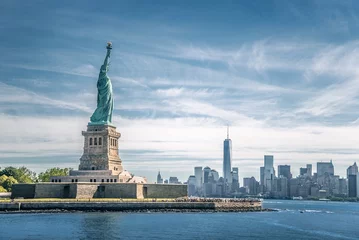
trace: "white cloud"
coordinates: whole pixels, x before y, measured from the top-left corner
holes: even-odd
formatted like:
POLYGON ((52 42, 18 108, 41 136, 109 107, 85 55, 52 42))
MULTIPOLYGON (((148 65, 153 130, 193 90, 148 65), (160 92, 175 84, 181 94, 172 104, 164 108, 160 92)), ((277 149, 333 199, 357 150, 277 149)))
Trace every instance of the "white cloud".
POLYGON ((175 48, 175 50, 167 49, 169 53, 179 58, 203 61, 213 61, 226 63, 230 68, 245 67, 256 71, 273 70, 278 70, 283 71, 294 70, 301 71, 310 66, 310 62, 313 55, 313 51, 317 50, 326 45, 323 44, 311 43, 288 42, 277 40, 265 39, 249 43, 243 44, 236 48, 230 49, 221 49, 217 48, 180 45, 175 48))
POLYGON ((350 77, 354 75, 358 75, 359 55, 359 41, 354 41, 339 45, 329 45, 317 52, 312 61, 312 66, 310 70, 317 74, 335 74, 341 77, 350 77))
MULTIPOLYGON (((116 116, 115 123, 122 135, 120 143, 120 152, 128 157, 122 157, 125 168, 131 171, 141 171, 144 167, 150 171, 157 171, 159 167, 166 169, 175 166, 181 166, 181 177, 188 176, 195 165, 207 165, 221 172, 221 162, 223 151, 223 140, 227 134, 224 126, 213 118, 186 118, 164 119, 129 119, 116 116), (126 151, 133 151, 133 153, 126 155, 126 151), (152 164, 157 158, 158 164, 152 164)), ((338 174, 344 177, 346 167, 359 157, 359 153, 356 149, 359 143, 358 136, 359 126, 341 127, 328 127, 304 125, 296 128, 280 128, 264 125, 237 122, 230 127, 230 136, 233 142, 233 165, 238 166, 241 170, 242 177, 254 175, 258 177, 258 168, 262 163, 263 154, 275 154, 275 164, 291 164, 295 174, 300 166, 309 163, 314 164, 318 161, 333 159, 338 174)), ((52 156, 78 155, 75 162, 81 155, 83 140, 80 132, 86 128, 88 118, 61 117, 63 118, 14 117, 3 115, 0 120, 0 125, 4 128, 0 145, 1 158, 24 157, 49 157, 49 163, 52 156)), ((200 109, 195 105, 193 109, 200 109)), ((232 113, 225 113, 232 117, 232 113)))
POLYGON ((342 45, 334 46, 328 46, 316 54, 313 58, 312 67, 305 74, 310 77, 314 75, 321 75, 324 77, 335 77, 336 81, 328 86, 323 88, 302 104, 300 108, 295 111, 298 113, 308 113, 314 116, 326 116, 326 117, 344 113, 351 107, 355 107, 359 105, 358 96, 359 98, 359 74, 358 70, 359 62, 359 41, 354 41, 342 45))
POLYGON ((190 89, 174 87, 175 88, 167 88, 165 89, 161 88, 156 90, 156 95, 162 97, 176 98, 179 97, 200 98, 218 97, 224 94, 224 90, 209 90, 208 88, 194 89, 190 89))
POLYGON ((69 101, 56 100, 36 93, 22 88, 13 86, 0 82, 0 103, 15 103, 19 104, 23 103, 28 104, 36 104, 52 106, 54 107, 74 110, 75 109, 80 110, 86 112, 92 112, 87 106, 82 105, 69 101))
POLYGON ((327 117, 339 114, 346 110, 351 106, 358 106, 359 102, 357 98, 359 95, 359 79, 354 79, 339 83, 333 84, 326 88, 318 92, 317 95, 311 98, 304 102, 300 108, 296 110, 296 113, 308 113, 314 116, 325 116, 327 117))
POLYGON ((98 75, 99 71, 99 69, 90 64, 83 64, 85 65, 81 65, 71 70, 70 72, 76 75, 84 76, 95 77, 98 75))

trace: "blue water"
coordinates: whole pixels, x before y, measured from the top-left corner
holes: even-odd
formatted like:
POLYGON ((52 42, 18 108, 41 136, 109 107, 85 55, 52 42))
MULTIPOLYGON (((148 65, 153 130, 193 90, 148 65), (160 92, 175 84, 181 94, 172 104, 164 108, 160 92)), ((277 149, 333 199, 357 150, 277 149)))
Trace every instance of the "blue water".
POLYGON ((0 239, 113 239, 224 239, 275 239, 280 240, 309 239, 359 239, 359 203, 316 202, 310 201, 296 201, 275 200, 265 201, 264 207, 280 209, 278 212, 236 213, 107 213, 72 213, 42 214, 0 214, 0 239))

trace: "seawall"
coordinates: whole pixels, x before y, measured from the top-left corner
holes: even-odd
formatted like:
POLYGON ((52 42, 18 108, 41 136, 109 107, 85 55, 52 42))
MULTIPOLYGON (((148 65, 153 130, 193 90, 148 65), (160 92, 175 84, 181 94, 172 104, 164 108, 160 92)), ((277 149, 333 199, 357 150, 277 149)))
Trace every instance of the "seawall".
POLYGON ((49 211, 53 210, 66 211, 147 211, 191 211, 220 211, 224 212, 228 211, 235 212, 262 211, 262 204, 259 200, 258 202, 20 202, 0 203, 0 212, 33 211, 49 211))

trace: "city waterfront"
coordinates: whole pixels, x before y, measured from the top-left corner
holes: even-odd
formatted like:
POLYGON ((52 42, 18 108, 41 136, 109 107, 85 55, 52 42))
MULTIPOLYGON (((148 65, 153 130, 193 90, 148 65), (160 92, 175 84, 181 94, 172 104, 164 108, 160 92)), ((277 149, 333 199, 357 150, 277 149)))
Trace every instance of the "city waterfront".
POLYGON ((24 214, 0 214, 0 239, 135 239, 166 239, 170 236, 176 239, 288 239, 357 239, 359 232, 356 225, 359 221, 359 203, 309 201, 276 200, 264 200, 264 207, 278 209, 278 212, 240 213, 129 213, 107 212, 86 213, 24 214))

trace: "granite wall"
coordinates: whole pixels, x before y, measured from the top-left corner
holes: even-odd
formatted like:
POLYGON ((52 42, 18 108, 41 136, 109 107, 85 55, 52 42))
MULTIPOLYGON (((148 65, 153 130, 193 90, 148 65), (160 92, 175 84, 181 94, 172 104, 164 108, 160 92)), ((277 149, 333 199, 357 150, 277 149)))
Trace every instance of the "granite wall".
POLYGON ((175 198, 187 196, 187 185, 175 184, 146 184, 124 183, 39 183, 35 184, 17 184, 13 185, 12 198, 79 198, 77 199, 86 198, 136 198, 140 199, 145 198, 175 198))
POLYGON ((142 192, 143 188, 142 184, 132 184, 128 183, 128 184, 124 183, 118 184, 108 183, 98 184, 80 183, 75 185, 77 186, 76 197, 80 199, 83 198, 143 198, 143 194, 142 192))
POLYGON ((57 183, 38 183, 36 184, 17 184, 13 185, 13 189, 12 193, 11 198, 79 198, 77 199, 86 198, 139 198, 139 199, 143 198, 143 184, 125 183, 57 183))
POLYGON ((187 195, 187 185, 181 184, 144 184, 144 197, 147 198, 171 198, 186 197, 187 195))
POLYGON ((35 194, 34 198, 74 198, 76 195, 76 186, 75 184, 61 183, 56 183, 58 184, 52 183, 42 183, 38 184, 35 184, 35 194))
POLYGON ((14 184, 12 187, 11 199, 12 198, 21 198, 19 197, 26 198, 34 198, 35 196, 35 184, 14 184))

